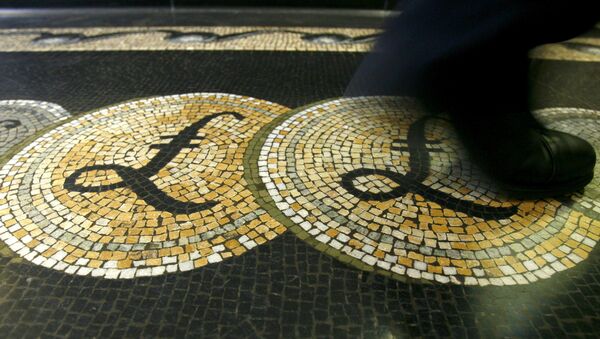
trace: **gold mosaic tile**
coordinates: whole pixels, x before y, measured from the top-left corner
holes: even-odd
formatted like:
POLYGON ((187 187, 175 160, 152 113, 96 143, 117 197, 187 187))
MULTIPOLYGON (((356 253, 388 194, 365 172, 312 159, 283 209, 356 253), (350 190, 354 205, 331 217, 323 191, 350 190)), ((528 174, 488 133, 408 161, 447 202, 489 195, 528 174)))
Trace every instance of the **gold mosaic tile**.
MULTIPOLYGON (((552 199, 525 201, 507 199, 468 161, 452 130, 443 117, 424 116, 420 108, 409 98, 363 97, 334 100, 296 111, 278 125, 266 138, 258 157, 258 171, 274 205, 284 214, 287 221, 296 225, 292 229, 304 238, 308 236, 315 246, 362 268, 368 267, 389 274, 448 283, 472 285, 510 285, 531 283, 572 267, 586 258, 597 243, 600 221, 599 176, 582 192, 560 200, 552 199)), ((600 112, 569 109, 552 109, 537 112, 551 127, 580 135, 599 148, 600 112)))
POLYGON ((196 93, 145 99, 105 108, 67 123, 45 134, 16 154, 0 171, 0 239, 19 255, 36 264, 74 274, 113 278, 129 278, 189 270, 239 255, 281 233, 286 229, 271 218, 255 201, 244 178, 243 155, 257 130, 288 109, 270 102, 236 95, 212 93, 196 93))

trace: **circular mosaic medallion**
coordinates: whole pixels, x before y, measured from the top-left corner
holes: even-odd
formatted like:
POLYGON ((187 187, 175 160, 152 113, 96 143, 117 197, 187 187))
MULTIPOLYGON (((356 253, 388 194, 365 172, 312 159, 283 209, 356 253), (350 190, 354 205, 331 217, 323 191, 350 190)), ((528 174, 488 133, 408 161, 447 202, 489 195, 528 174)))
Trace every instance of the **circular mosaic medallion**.
MULTIPOLYGON (((269 193, 262 203, 273 205, 280 210, 279 219, 316 247, 358 267, 396 276, 472 285, 497 285, 528 284, 574 266, 586 258, 598 240, 600 229, 597 198, 598 180, 594 181, 584 195, 575 196, 562 201, 551 199, 532 201, 508 200, 497 193, 496 188, 465 159, 465 154, 447 122, 441 117, 425 116, 412 100, 404 98, 380 97, 364 97, 334 100, 297 110, 273 122, 274 130, 260 141, 262 148, 257 156, 259 175, 269 193)), ((599 147, 596 131, 600 129, 597 119, 589 121, 563 121, 565 129, 587 137, 599 147)))
POLYGON ((71 114, 58 105, 49 102, 26 100, 2 100, 0 103, 0 156, 4 155, 13 147, 38 131, 52 124, 68 118, 71 114))
POLYGON ((275 237, 286 229, 269 216, 256 202, 243 176, 245 166, 243 155, 257 130, 288 109, 270 102, 236 95, 203 93, 150 98, 106 108, 71 121, 42 136, 13 157, 0 171, 0 237, 12 250, 33 263, 74 274, 121 278, 157 275, 167 272, 184 271, 221 261, 244 252, 275 237))

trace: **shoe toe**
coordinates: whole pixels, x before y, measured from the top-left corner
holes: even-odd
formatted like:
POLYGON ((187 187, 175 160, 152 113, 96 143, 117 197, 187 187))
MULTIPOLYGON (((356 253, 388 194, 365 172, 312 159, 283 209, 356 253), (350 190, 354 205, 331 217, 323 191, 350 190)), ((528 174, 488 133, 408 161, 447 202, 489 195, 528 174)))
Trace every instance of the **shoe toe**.
POLYGON ((544 144, 553 164, 553 173, 549 181, 554 182, 566 182, 578 180, 593 175, 593 171, 596 161, 596 155, 593 146, 586 141, 576 136, 558 131, 550 130, 544 130, 543 135, 544 144))

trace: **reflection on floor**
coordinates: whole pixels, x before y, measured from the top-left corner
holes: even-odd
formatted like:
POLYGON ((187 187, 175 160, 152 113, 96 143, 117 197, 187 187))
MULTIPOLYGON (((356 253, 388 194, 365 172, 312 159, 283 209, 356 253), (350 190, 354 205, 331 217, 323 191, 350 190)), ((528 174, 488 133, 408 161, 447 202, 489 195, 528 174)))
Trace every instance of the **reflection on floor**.
MULTIPOLYGON (((101 27, 39 28, 39 24, 0 30, 0 73, 7 77, 0 84, 0 290, 0 332, 10 337, 66 336, 83 337, 163 336, 248 337, 563 336, 567 335, 598 336, 600 258, 594 248, 600 236, 600 183, 598 175, 584 191, 560 198, 526 201, 508 199, 469 162, 444 117, 428 117, 411 98, 378 97, 337 99, 379 30, 379 19, 369 28, 353 26, 351 19, 341 28, 302 27, 302 14, 294 14, 268 27, 179 25, 167 14, 152 26, 112 27, 109 16, 101 27)), ((600 151, 600 102, 579 89, 600 84, 595 74, 600 68, 590 48, 580 49, 575 41, 534 51, 533 83, 554 90, 533 98, 537 117, 550 127, 583 136, 600 151), (580 80, 565 87, 564 77, 580 80)), ((582 39, 593 46, 595 32, 582 39)))

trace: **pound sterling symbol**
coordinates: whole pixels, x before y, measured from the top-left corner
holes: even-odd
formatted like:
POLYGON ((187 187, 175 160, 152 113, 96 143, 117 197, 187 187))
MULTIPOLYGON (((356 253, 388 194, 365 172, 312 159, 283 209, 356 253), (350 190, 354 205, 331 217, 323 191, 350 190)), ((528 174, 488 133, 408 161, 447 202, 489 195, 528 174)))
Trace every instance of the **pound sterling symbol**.
POLYGON ((474 202, 455 198, 449 194, 432 188, 421 183, 429 174, 430 165, 429 152, 425 143, 436 143, 426 140, 425 134, 425 122, 434 116, 424 116, 413 123, 409 128, 407 139, 407 149, 410 155, 408 172, 404 175, 399 173, 387 170, 364 168, 357 169, 342 175, 341 186, 356 197, 367 200, 383 201, 398 198, 410 192, 421 195, 426 199, 446 208, 472 216, 488 220, 499 220, 508 218, 518 211, 517 206, 505 207, 495 207, 482 205, 474 202), (400 185, 390 191, 376 194, 359 190, 354 185, 354 180, 359 177, 364 177, 370 175, 377 175, 385 177, 400 185))
POLYGON ((11 119, 6 119, 4 120, 0 120, 0 126, 4 127, 7 130, 13 129, 18 127, 22 125, 20 121, 21 120, 11 119))
POLYGON ((65 189, 75 192, 103 192, 120 188, 128 187, 144 201, 158 210, 163 210, 175 214, 188 214, 208 209, 216 205, 216 201, 207 201, 203 203, 185 202, 174 199, 159 189, 150 179, 175 158, 180 151, 185 148, 197 148, 198 144, 191 144, 191 140, 200 140, 204 138, 197 136, 197 132, 213 119, 225 115, 231 115, 240 121, 244 118, 241 114, 233 112, 221 112, 205 117, 185 128, 175 136, 160 136, 161 139, 172 139, 168 144, 152 144, 150 148, 160 150, 147 164, 139 168, 133 168, 115 164, 87 166, 76 170, 66 178, 64 185, 65 189), (113 170, 122 178, 120 182, 105 185, 93 186, 86 186, 75 183, 83 173, 100 170, 106 171, 113 170))

